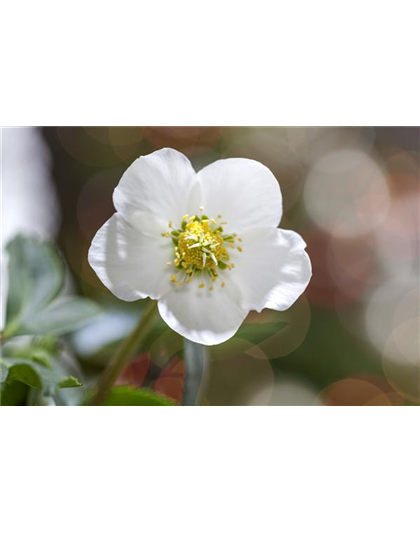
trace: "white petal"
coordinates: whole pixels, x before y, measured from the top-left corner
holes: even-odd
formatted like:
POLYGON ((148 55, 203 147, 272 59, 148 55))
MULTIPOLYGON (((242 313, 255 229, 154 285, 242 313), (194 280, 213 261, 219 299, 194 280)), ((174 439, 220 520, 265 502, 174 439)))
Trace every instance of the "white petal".
POLYGON ((245 308, 260 311, 264 308, 268 308, 280 311, 285 310, 291 306, 303 292, 307 286, 311 277, 311 265, 308 254, 304 251, 306 244, 298 234, 292 231, 272 228, 258 228, 244 233, 242 245, 243 251, 239 256, 233 259, 236 265, 232 273, 235 277, 235 282, 239 286, 243 296, 243 304, 245 308))
POLYGON ((189 340, 205 345, 215 345, 226 341, 234 335, 247 315, 247 311, 240 306, 240 293, 234 284, 228 281, 223 289, 219 284, 215 285, 213 291, 208 290, 209 285, 201 289, 197 287, 201 280, 193 281, 187 285, 173 288, 157 303, 161 317, 172 329, 189 340))
POLYGON ((161 232, 167 230, 169 220, 173 222, 175 227, 180 227, 183 215, 190 214, 191 205, 190 201, 193 200, 194 205, 200 203, 199 185, 196 174, 188 158, 176 150, 165 148, 139 158, 126 170, 114 192, 113 199, 116 209, 126 220, 144 233, 156 235, 161 232))
POLYGON ((99 229, 92 242, 88 258, 90 264, 106 287, 117 297, 126 301, 132 301, 149 296, 154 299, 161 297, 170 287, 170 273, 167 264, 173 257, 173 245, 171 239, 155 238, 144 235, 126 222, 122 216, 116 213, 99 229))
POLYGON ((282 198, 278 182, 270 170, 262 164, 254 160, 239 158, 234 158, 217 161, 207 166, 197 174, 201 184, 202 196, 202 203, 205 212, 211 219, 220 214, 223 220, 227 222, 226 233, 240 232, 249 228, 258 227, 277 227, 280 221, 282 213, 282 198))

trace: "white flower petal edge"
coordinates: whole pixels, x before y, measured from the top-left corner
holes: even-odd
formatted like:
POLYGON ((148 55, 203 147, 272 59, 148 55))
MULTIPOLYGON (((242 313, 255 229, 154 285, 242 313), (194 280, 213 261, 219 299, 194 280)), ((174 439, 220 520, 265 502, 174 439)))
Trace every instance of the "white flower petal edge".
POLYGON ((206 213, 215 217, 219 212, 227 223, 226 228, 231 232, 241 232, 247 229, 257 227, 277 227, 281 219, 282 213, 282 198, 279 184, 270 170, 262 164, 253 160, 242 158, 232 158, 217 161, 203 168, 197 175, 200 182, 202 194, 202 204, 205 208, 206 213))
POLYGON ((120 214, 116 213, 99 229, 92 242, 88 257, 89 262, 105 286, 117 297, 126 301, 133 301, 149 296, 153 299, 158 299, 170 289, 170 282, 167 272, 167 263, 173 256, 173 244, 165 239, 146 236, 128 224, 120 214))
POLYGON ((196 173, 187 157, 175 150, 167 148, 156 151, 146 156, 142 156, 132 163, 123 175, 113 194, 113 200, 116 210, 132 225, 136 227, 142 232, 157 235, 161 232, 167 230, 169 220, 177 221, 181 220, 184 214, 190 212, 190 200, 199 204, 200 200, 199 187, 196 173))
POLYGON ((240 288, 242 295, 242 304, 245 308, 255 310, 259 312, 264 308, 283 311, 289 308, 305 290, 310 280, 312 273, 311 263, 308 255, 305 251, 306 244, 298 234, 292 231, 273 228, 257 228, 243 233, 243 256, 241 261, 237 261, 234 273, 236 283, 240 288))
POLYGON ((198 288, 198 281, 194 281, 188 285, 175 288, 167 293, 158 303, 159 312, 162 318, 171 328, 184 337, 194 342, 206 345, 214 345, 224 342, 233 336, 239 328, 248 313, 240 304, 240 294, 234 283, 227 283, 225 288, 212 292, 204 290, 198 288))

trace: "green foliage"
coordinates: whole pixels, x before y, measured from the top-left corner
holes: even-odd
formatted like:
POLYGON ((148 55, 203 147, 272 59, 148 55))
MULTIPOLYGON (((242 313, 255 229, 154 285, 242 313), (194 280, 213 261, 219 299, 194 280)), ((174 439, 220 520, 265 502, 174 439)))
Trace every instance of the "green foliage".
POLYGON ((45 307, 56 297, 62 288, 64 281, 64 270, 63 265, 56 252, 50 244, 33 238, 26 238, 22 236, 18 236, 7 244, 8 258, 9 286, 7 302, 6 324, 12 331, 45 307))
POLYGON ((98 314, 98 307, 92 302, 85 298, 74 296, 65 297, 55 301, 48 306, 36 316, 32 317, 30 321, 21 325, 20 334, 38 334, 40 333, 54 335, 62 335, 78 329, 84 325, 85 323, 98 314))
POLYGON ((2 334, 3 352, 0 362, 1 401, 2 405, 55 405, 56 400, 65 404, 67 396, 60 392, 63 389, 80 387, 81 383, 74 376, 69 376, 59 357, 61 346, 56 337, 80 328, 98 314, 99 308, 89 299, 75 296, 65 297, 59 296, 64 284, 64 265, 57 252, 50 243, 29 237, 18 236, 7 245, 8 259, 9 288, 7 299, 5 330, 2 334), (33 338, 22 338, 23 334, 33 338))
POLYGON ((7 384, 10 382, 19 381, 33 388, 41 389, 48 395, 54 395, 59 388, 77 387, 81 385, 77 379, 71 376, 63 376, 56 367, 55 369, 53 365, 50 361, 48 366, 35 360, 31 360, 28 355, 26 358, 12 357, 1 359, 2 366, 7 368, 8 372, 5 382, 7 384))
POLYGON ((188 406, 197 405, 199 401, 200 391, 205 375, 207 364, 207 355, 205 347, 201 345, 185 339, 184 342, 184 358, 186 370, 184 389, 183 404, 188 406))
POLYGON ((148 389, 142 388, 133 388, 126 386, 119 387, 114 387, 111 391, 105 404, 108 406, 174 406, 175 404, 172 400, 162 395, 157 394, 148 389))
POLYGON ((72 376, 68 376, 60 381, 58 384, 59 389, 60 388, 70 388, 83 386, 82 385, 76 378, 72 376))
POLYGON ((8 379, 10 381, 19 381, 31 387, 36 388, 41 388, 42 384, 41 377, 35 368, 29 362, 16 362, 11 365, 9 370, 8 379))
POLYGON ((47 242, 32 238, 18 236, 9 243, 7 247, 9 259, 9 288, 7 301, 6 326, 3 335, 4 339, 20 335, 60 335, 77 329, 98 314, 99 308, 92 302, 86 298, 76 297, 57 298, 64 285, 64 265, 52 245, 47 242))

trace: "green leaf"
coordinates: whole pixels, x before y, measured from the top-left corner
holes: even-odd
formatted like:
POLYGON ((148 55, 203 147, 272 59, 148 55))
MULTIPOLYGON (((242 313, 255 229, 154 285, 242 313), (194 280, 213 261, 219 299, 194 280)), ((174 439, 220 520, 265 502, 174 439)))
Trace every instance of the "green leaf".
POLYGON ((18 381, 8 381, 1 387, 0 400, 0 405, 5 406, 19 406, 26 405, 26 401, 29 390, 33 390, 23 383, 18 381))
POLYGON ((59 382, 58 385, 59 388, 66 388, 81 387, 82 385, 76 378, 72 376, 68 376, 59 382))
POLYGON ((111 391, 105 404, 109 406, 172 406, 176 404, 173 401, 166 397, 155 393, 149 389, 141 388, 133 388, 125 386, 120 387, 114 387, 111 391))
POLYGON ((101 311, 99 307, 89 299, 75 296, 70 296, 55 301, 38 313, 28 318, 21 323, 15 334, 35 334, 62 335, 78 329, 97 316, 101 311))
POLYGON ((57 369, 46 368, 44 365, 29 359, 22 359, 14 357, 12 358, 4 358, 2 363, 8 366, 9 371, 6 383, 15 381, 19 381, 33 388, 41 389, 48 396, 53 396, 60 388, 76 387, 81 386, 77 379, 71 376, 66 376, 57 369))
POLYGON ((32 238, 18 236, 7 244, 8 260, 9 285, 7 303, 5 337, 13 335, 18 328, 20 324, 46 307, 57 295, 63 287, 64 279, 64 266, 55 249, 47 242, 32 238))
POLYGON ((7 365, 1 360, 0 361, 0 384, 1 384, 5 383, 9 373, 9 369, 7 365))
POLYGON ((36 388, 42 388, 42 382, 40 376, 36 370, 30 364, 26 363, 18 363, 11 366, 9 370, 8 381, 19 381, 31 387, 36 388))

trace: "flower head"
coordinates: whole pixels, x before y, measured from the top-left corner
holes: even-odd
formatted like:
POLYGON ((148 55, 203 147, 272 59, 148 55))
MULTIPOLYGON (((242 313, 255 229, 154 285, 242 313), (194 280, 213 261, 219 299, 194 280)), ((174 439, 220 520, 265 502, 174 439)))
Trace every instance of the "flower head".
POLYGON ((245 159, 219 160, 196 173, 186 157, 173 149, 165 148, 138 159, 128 168, 114 192, 113 200, 117 211, 100 229, 94 238, 89 253, 89 262, 103 283, 120 299, 131 301, 147 297, 157 300, 161 318, 173 329, 190 340, 208 345, 221 343, 233 336, 250 310, 262 311, 263 307, 281 311, 290 307, 305 289, 311 277, 311 265, 302 238, 293 231, 277 229, 282 213, 282 199, 278 182, 268 168, 256 161, 245 159))

